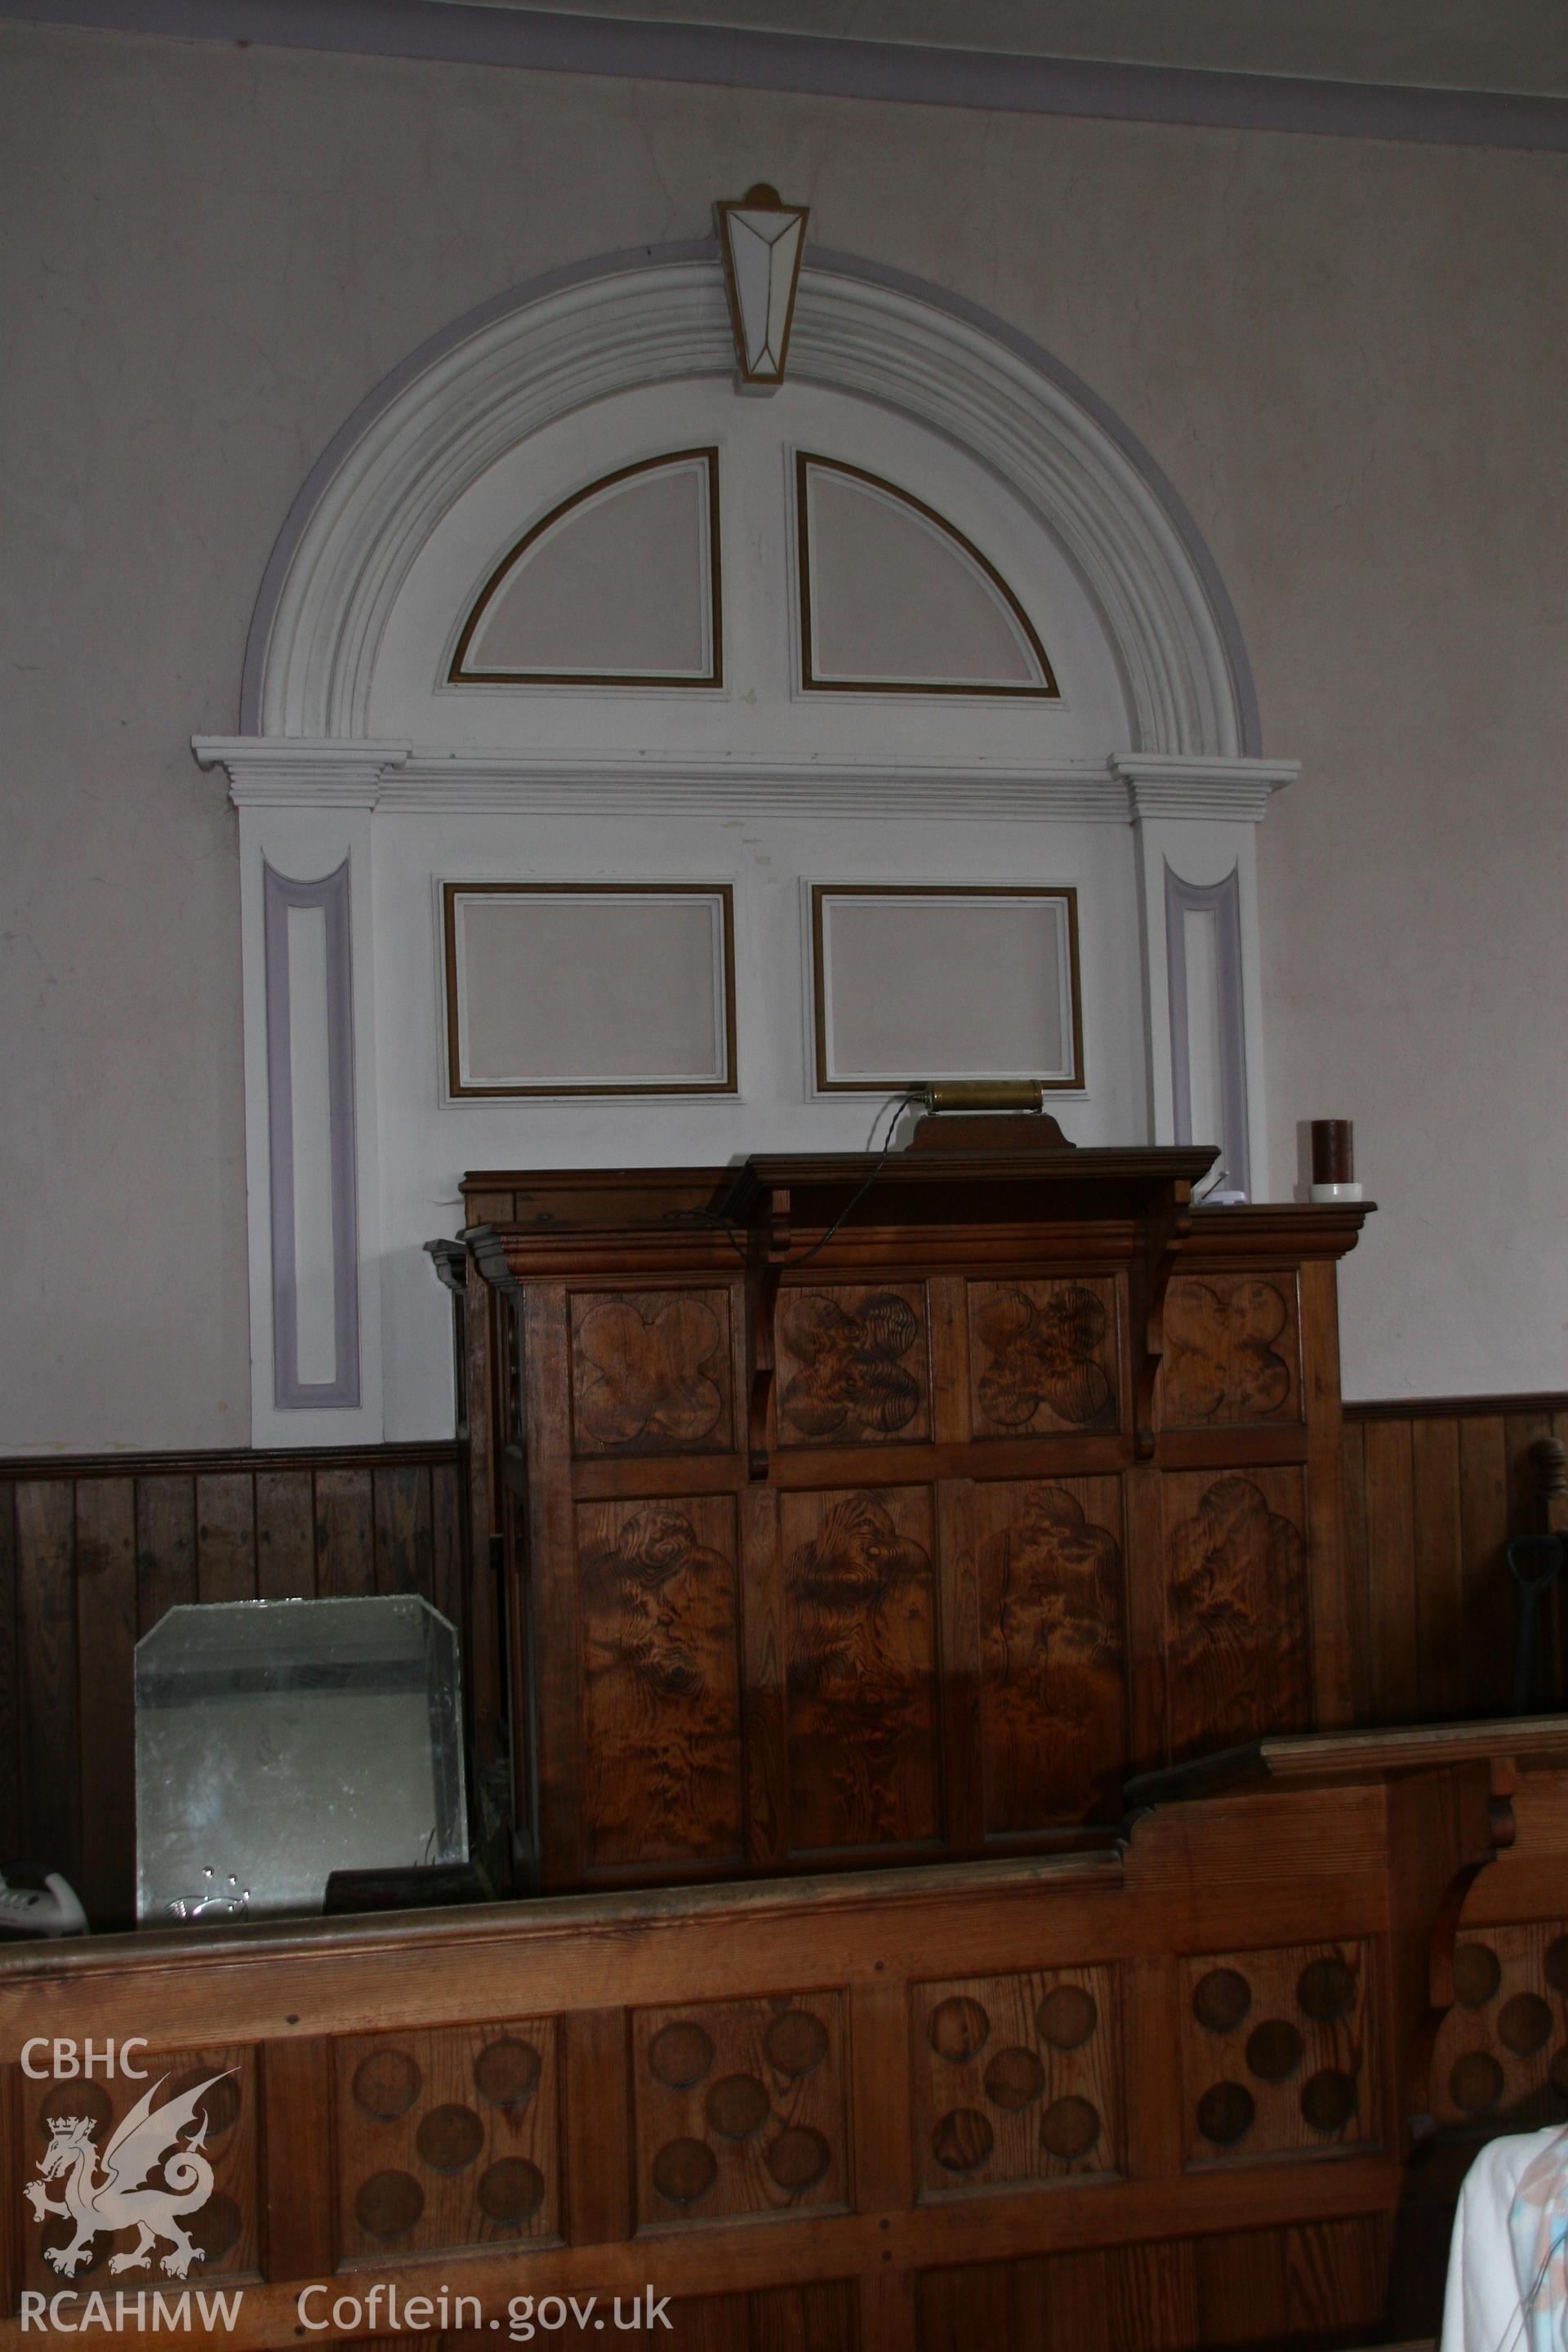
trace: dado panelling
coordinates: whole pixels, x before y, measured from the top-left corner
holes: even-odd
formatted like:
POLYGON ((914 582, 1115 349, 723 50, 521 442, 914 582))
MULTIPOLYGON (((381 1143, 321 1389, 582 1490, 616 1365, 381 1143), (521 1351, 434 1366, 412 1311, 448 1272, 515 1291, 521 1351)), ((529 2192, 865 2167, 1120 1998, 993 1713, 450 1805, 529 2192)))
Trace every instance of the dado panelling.
MULTIPOLYGON (((868 2352, 1048 2342, 1056 2352, 1194 2352, 1202 2344, 1379 2341, 1389 2290, 1413 2019, 1402 2011, 1398 1938, 1429 1939, 1453 1866, 1485 1857, 1455 1831, 1468 1809, 1486 1839, 1488 1766, 1467 1752, 1417 1819, 1375 1781, 1154 1807, 1119 1851, 759 1886, 660 1890, 391 1918, 306 1921, 0 1955, 0 2053, 5 2177, 25 2183, 62 2129, 100 2149, 143 2085, 31 2080, 18 2063, 28 2034, 120 2036, 179 2002, 189 2042, 151 2053, 153 2097, 194 2096, 213 2176, 192 2277, 247 2289, 234 2340, 242 2352, 298 2342, 300 2284, 329 2281, 329 2294, 473 2293, 488 2324, 520 2295, 668 2295, 682 2339, 722 2352, 844 2341, 868 2352), (1413 1835, 1439 1868, 1413 1908, 1403 1854, 1413 1835)), ((22 2344, 19 2296, 62 2284, 44 2258, 64 2218, 22 2211, 0 2242, 0 2345, 22 2344)), ((1498 2030, 1521 2043, 1520 1993, 1559 1974, 1556 1923, 1527 1938, 1482 1925, 1460 1938, 1499 1949, 1498 2030)), ((1513 1877, 1563 1899, 1568 1876, 1553 1806, 1521 1775, 1513 1877)), ((164 2274, 110 2271, 139 2232, 102 2227, 82 2284, 159 2284, 164 2274)))

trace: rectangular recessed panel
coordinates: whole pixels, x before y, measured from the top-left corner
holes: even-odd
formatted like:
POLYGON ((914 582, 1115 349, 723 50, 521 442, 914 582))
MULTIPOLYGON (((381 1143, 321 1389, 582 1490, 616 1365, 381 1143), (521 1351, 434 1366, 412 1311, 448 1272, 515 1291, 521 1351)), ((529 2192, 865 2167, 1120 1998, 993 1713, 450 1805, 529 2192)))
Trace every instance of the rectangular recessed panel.
POLYGON ((583 1799, 593 1867, 612 1869, 657 1863, 736 1862, 742 1844, 735 1511, 729 1496, 696 1496, 583 1504, 577 1511, 577 1572, 582 1633, 583 1799))
POLYGON ((673 887, 447 885, 445 893, 449 1072, 453 1094, 733 1091, 731 898, 726 887, 673 887))
POLYGON ((878 1089, 925 1078, 1033 1077, 1056 1087, 1081 1086, 1075 902, 1071 890, 818 887, 813 892, 817 1084, 825 1089, 878 1089))
POLYGON ((933 1555, 936 1538, 931 1489, 882 1487, 858 1491, 785 1493, 779 1497, 779 1531, 786 1607, 786 1719, 792 1852, 804 1853, 933 1843, 942 1832, 933 1555))
POLYGON ((304 1385, 331 1384, 336 1377, 334 1247, 331 1088, 329 1065, 329 995, 327 913, 324 905, 295 906, 287 908, 289 1068, 292 1145, 298 1379, 304 1385))

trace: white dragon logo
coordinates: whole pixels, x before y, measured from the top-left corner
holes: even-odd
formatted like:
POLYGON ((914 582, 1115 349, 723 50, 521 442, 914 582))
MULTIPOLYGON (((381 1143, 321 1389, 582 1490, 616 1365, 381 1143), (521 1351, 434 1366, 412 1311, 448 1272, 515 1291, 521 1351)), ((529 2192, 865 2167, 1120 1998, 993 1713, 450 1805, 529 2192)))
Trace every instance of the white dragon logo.
POLYGON ((37 2167, 40 2178, 25 2184, 23 2193, 37 2221, 53 2214, 74 2221, 76 2235, 68 2245, 45 2249, 46 2259, 58 2272, 69 2277, 87 2258, 95 2234, 137 2227, 139 2241, 130 2251, 110 2257, 110 2273, 148 2268, 158 2239, 167 2239, 173 2250, 161 2262, 164 2273, 184 2279, 193 2262, 205 2258, 179 2222, 205 2204, 214 2186, 213 2168, 202 2152, 208 2119, 199 2106, 204 2095, 223 2075, 215 2075, 153 2109, 153 2101, 166 2076, 153 2084, 121 2122, 101 2155, 92 2144, 94 2123, 89 2116, 50 2116, 51 2139, 37 2167), (44 2184, 65 2174, 63 2201, 49 2200, 44 2184), (164 2187, 142 2186, 161 2162, 164 2187), (201 2121, 190 2138, 181 2143, 178 2134, 197 2120, 201 2121))

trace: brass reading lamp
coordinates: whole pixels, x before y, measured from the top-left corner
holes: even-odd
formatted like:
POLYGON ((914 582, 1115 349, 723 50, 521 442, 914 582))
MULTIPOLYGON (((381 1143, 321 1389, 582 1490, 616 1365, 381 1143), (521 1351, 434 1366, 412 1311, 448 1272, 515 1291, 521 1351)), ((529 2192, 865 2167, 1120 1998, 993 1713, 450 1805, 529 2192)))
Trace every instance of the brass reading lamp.
POLYGON ((906 1099, 922 1109, 907 1148, 911 1150, 1032 1150, 1072 1148, 1054 1118, 1044 1112, 1044 1086, 1035 1080, 943 1080, 917 1082, 909 1088, 906 1099))

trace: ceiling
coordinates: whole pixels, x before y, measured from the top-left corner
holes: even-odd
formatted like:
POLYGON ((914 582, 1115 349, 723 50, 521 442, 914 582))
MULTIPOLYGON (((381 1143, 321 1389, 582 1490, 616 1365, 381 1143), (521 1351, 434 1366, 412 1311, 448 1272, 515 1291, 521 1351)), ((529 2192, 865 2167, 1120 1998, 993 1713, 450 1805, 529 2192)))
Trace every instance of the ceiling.
POLYGON ((1568 8, 1563 0, 598 0, 574 8, 570 0, 482 0, 482 5, 513 11, 697 25, 1006 54, 1464 90, 1568 97, 1568 8))

